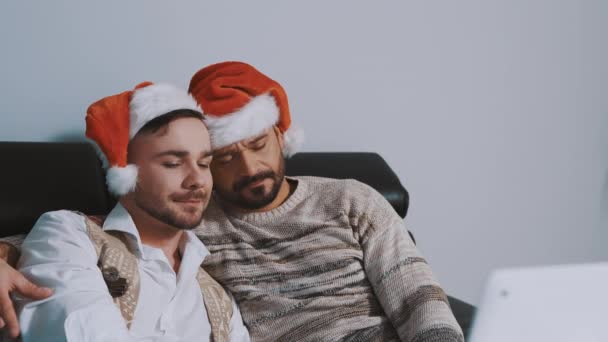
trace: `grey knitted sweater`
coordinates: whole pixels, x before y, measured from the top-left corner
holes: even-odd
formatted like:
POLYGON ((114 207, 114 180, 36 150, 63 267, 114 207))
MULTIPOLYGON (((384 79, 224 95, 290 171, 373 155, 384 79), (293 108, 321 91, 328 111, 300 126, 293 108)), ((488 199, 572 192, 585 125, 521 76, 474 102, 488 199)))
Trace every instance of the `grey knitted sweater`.
POLYGON ((427 341, 432 342, 463 341, 462 333, 449 307, 445 293, 434 278, 428 265, 409 237, 401 219, 386 200, 372 188, 354 180, 338 180, 310 177, 289 178, 297 183, 296 191, 282 205, 268 212, 243 214, 225 213, 214 200, 209 205, 203 223, 197 232, 211 253, 204 261, 205 269, 232 293, 239 304, 244 321, 253 341, 427 341))

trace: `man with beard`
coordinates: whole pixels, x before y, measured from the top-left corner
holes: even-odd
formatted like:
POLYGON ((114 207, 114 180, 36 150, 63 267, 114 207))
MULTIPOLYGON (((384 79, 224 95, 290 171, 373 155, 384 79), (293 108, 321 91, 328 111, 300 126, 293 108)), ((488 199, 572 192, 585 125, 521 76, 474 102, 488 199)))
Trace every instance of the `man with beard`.
POLYGON ((118 203, 106 218, 88 217, 82 214, 64 210, 43 214, 23 243, 19 270, 33 282, 54 289, 54 294, 44 301, 17 300, 23 341, 249 341, 248 333, 230 296, 200 267, 209 252, 191 230, 200 224, 212 190, 212 178, 209 170, 212 154, 209 137, 199 105, 185 91, 166 84, 152 84, 147 82, 139 85, 133 90, 104 98, 91 105, 87 112, 87 136, 99 145, 109 163, 107 178, 109 191, 120 198, 118 203))
POLYGON ((284 157, 294 153, 302 136, 292 125, 286 94, 281 85, 246 63, 226 62, 205 67, 192 77, 189 90, 205 112, 214 151, 211 169, 214 180, 214 196, 205 214, 200 237, 212 254, 204 262, 206 269, 235 296, 253 340, 272 341, 463 341, 463 335, 450 309, 445 293, 434 278, 428 265, 416 248, 403 225, 403 221, 381 194, 364 184, 353 180, 340 180, 312 177, 284 177, 284 157))
MULTIPOLYGON (((283 157, 295 153, 302 136, 292 125, 286 93, 281 85, 246 63, 226 62, 204 67, 193 76, 189 89, 205 113, 213 150, 211 169, 214 181, 214 194, 196 233, 211 253, 203 262, 205 269, 234 295, 252 339, 260 341, 463 341, 462 332, 451 311, 445 294, 403 226, 403 221, 384 198, 369 186, 353 180, 337 180, 313 177, 285 177, 283 157)), ((0 294, 18 282, 27 284, 12 270, 0 262, 0 275, 17 279, 0 289, 0 294)), ((34 285, 20 285, 20 292, 36 293, 34 285)))

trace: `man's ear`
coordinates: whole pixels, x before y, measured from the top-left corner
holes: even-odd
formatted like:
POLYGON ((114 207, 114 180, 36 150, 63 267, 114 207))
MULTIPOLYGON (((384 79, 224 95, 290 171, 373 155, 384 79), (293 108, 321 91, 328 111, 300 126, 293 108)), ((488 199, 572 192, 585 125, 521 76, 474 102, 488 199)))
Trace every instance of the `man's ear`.
POLYGON ((278 140, 281 151, 283 151, 284 147, 284 138, 283 134, 278 127, 277 125, 273 126, 273 129, 278 140))

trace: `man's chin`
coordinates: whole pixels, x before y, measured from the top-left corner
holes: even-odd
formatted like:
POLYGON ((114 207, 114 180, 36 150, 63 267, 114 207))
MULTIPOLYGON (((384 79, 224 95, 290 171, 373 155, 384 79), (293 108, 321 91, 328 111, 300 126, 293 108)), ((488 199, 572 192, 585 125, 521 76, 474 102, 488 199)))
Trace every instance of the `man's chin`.
POLYGON ((190 230, 194 229, 200 225, 202 221, 202 215, 199 216, 195 218, 180 218, 174 221, 176 228, 178 228, 184 230, 190 230))
POLYGON ((268 198, 270 195, 270 190, 263 186, 259 186, 261 187, 256 187, 249 189, 245 189, 240 192, 239 195, 242 199, 249 201, 257 201, 268 198))
POLYGON ((190 230, 195 228, 200 225, 202 221, 204 209, 198 209, 194 211, 189 210, 185 211, 181 210, 174 218, 174 222, 177 228, 181 229, 190 230))

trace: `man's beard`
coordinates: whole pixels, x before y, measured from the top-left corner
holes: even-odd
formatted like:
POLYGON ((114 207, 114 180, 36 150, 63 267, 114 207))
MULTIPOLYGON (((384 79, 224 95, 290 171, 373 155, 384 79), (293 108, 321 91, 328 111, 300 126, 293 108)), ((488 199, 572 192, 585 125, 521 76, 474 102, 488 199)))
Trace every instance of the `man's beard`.
MULTIPOLYGON (((202 210, 200 210, 200 214, 195 216, 191 215, 184 215, 174 208, 172 209, 166 202, 156 201, 152 200, 156 197, 147 194, 141 191, 136 191, 134 198, 135 204, 146 213, 159 221, 176 228, 183 230, 190 230, 195 228, 200 225, 203 215, 208 203, 208 199, 203 191, 197 191, 179 196, 172 196, 169 200, 178 200, 183 201, 189 199, 197 199, 202 200, 202 210)), ((195 213, 193 210, 191 214, 195 213)))
POLYGON ((216 189, 216 191, 223 201, 227 202, 237 207, 245 209, 254 210, 259 209, 271 203, 277 196, 285 175, 284 168, 284 161, 281 157, 277 172, 270 170, 260 172, 253 176, 244 177, 235 182, 230 194, 224 193, 223 191, 216 189), (241 194, 241 191, 250 184, 267 178, 273 181, 270 191, 265 194, 263 186, 251 189, 251 192, 255 198, 247 198, 241 194))

